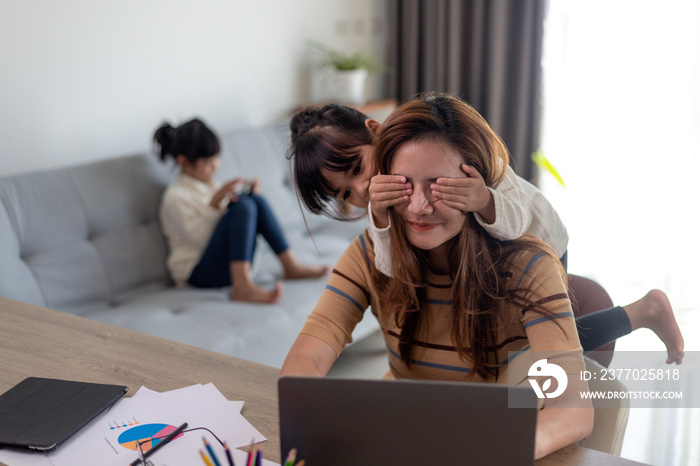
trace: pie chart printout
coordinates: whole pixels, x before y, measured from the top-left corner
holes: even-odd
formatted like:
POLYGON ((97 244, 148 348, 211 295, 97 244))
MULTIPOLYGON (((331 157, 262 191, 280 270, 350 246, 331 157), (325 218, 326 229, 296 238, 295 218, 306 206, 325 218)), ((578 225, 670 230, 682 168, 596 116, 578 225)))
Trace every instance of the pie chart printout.
MULTIPOLYGON (((141 442, 141 447, 144 453, 154 447, 178 427, 167 424, 154 423, 150 424, 139 425, 128 429, 121 433, 118 438, 118 442, 121 446, 130 450, 137 451, 136 441, 141 442)), ((174 438, 179 438, 183 434, 181 433, 174 438)))

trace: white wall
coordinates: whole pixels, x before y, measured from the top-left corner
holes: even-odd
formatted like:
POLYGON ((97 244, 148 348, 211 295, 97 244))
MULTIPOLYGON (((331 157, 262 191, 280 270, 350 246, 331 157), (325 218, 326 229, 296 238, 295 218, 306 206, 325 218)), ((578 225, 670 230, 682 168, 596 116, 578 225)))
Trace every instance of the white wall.
MULTIPOLYGON (((89 0, 0 0, 0 176, 66 165, 150 150, 153 131, 165 118, 175 124, 196 115, 202 117, 219 133, 287 117, 291 109, 301 104, 325 99, 324 80, 313 65, 316 53, 307 44, 312 38, 349 51, 366 50, 384 60, 386 35, 385 0, 201 0, 197 1, 123 0, 108 2, 89 0)), ((383 80, 375 76, 368 89, 368 98, 381 97, 383 80)))

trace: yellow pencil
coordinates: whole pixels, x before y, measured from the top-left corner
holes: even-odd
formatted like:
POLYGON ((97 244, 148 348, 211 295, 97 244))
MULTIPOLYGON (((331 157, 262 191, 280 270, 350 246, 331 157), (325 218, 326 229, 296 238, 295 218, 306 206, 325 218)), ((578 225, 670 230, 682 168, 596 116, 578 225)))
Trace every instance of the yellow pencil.
POLYGON ((200 449, 199 451, 202 458, 206 466, 213 466, 211 462, 204 452, 204 451, 200 449))

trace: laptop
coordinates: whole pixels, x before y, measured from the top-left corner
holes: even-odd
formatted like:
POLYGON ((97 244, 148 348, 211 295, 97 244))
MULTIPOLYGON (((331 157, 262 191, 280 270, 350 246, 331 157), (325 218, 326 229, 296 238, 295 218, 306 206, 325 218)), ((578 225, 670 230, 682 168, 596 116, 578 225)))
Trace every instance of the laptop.
POLYGON ((281 377, 278 382, 281 458, 285 459, 292 448, 297 448, 297 460, 304 459, 307 465, 355 466, 360 465, 482 465, 486 464, 533 465, 537 399, 531 388, 481 383, 400 380, 371 380, 336 378, 281 377))

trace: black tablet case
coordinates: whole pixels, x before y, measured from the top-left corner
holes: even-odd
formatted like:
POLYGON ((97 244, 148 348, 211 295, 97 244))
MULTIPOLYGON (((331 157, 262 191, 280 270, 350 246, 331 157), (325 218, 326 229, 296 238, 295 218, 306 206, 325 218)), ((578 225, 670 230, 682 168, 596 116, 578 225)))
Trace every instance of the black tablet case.
POLYGON ((128 387, 122 386, 33 377, 29 377, 0 396, 0 445, 21 448, 40 450, 51 450, 65 441, 98 415, 117 401, 128 391, 128 387))

